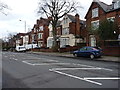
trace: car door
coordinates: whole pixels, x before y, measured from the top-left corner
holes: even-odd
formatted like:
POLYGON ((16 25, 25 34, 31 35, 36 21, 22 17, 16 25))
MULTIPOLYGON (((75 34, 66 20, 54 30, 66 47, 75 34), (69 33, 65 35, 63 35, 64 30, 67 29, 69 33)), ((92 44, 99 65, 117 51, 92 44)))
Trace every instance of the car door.
POLYGON ((90 56, 91 52, 92 52, 92 48, 88 47, 86 49, 86 56, 90 56))
POLYGON ((85 47, 84 47, 80 49, 79 56, 86 56, 86 52, 87 48, 85 47))

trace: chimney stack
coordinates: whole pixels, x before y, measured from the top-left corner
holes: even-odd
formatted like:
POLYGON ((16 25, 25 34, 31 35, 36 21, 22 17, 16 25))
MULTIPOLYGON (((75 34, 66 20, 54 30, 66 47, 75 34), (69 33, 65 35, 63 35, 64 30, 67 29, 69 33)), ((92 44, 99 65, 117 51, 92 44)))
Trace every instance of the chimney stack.
POLYGON ((79 14, 77 14, 75 15, 76 27, 76 35, 80 35, 80 21, 79 14))

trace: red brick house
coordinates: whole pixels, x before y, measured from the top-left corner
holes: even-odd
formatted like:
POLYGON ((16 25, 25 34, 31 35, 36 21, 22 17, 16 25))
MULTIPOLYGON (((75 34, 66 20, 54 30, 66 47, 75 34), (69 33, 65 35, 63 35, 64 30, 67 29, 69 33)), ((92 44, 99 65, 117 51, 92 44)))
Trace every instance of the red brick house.
POLYGON ((47 40, 49 32, 48 26, 49 24, 49 20, 44 18, 40 18, 40 20, 37 20, 35 25, 34 25, 32 30, 31 33, 31 42, 32 44, 36 44, 40 47, 47 47, 47 40))
POLYGON ((15 43, 17 44, 14 46, 19 46, 23 45, 23 38, 25 35, 25 33, 17 33, 19 34, 15 35, 16 39, 15 43))
POLYGON ((82 43, 86 43, 86 37, 87 33, 86 28, 86 22, 82 20, 80 20, 80 18, 78 14, 75 15, 75 16, 68 14, 67 15, 66 14, 61 22, 62 28, 62 35, 60 37, 60 47, 64 46, 65 45, 76 46, 81 44, 82 43))
MULTIPOLYGON (((60 48, 66 46, 66 45, 73 46, 77 46, 77 45, 82 43, 86 43, 86 38, 87 34, 86 27, 86 22, 82 20, 81 21, 78 14, 75 15, 75 16, 68 14, 66 14, 61 21, 58 22, 57 27, 57 36, 58 46, 59 44, 60 48)), ((51 32, 52 32, 52 26, 50 23, 49 28, 49 36, 47 40, 48 44, 47 46, 51 48, 52 46, 52 41, 53 43, 52 39, 53 41, 53 36, 51 32)))
MULTIPOLYGON (((97 28, 98 26, 99 28, 99 23, 104 20, 107 19, 109 19, 117 22, 118 26, 120 26, 120 6, 119 5, 120 1, 118 0, 113 1, 115 0, 112 1, 114 2, 110 5, 108 5, 98 0, 93 0, 93 1, 85 17, 86 21, 87 29, 89 29, 91 25, 97 28), (118 5, 118 6, 115 5, 119 4, 118 5)), ((89 45, 92 46, 96 46, 96 41, 97 43, 95 36, 93 35, 89 35, 88 38, 89 38, 88 42, 89 40, 89 45)), ((119 32, 120 34, 120 30, 119 28, 119 32)))
MULTIPOLYGON (((118 30, 118 34, 120 35, 120 0, 113 0, 112 4, 110 5, 105 4, 105 3, 98 0, 93 0, 93 1, 85 17, 86 21, 87 29, 89 31, 91 26, 95 28, 99 28, 99 26, 100 22, 106 19, 114 22, 117 22, 118 28, 119 26, 118 30)), ((87 35, 88 39, 87 37, 87 42, 89 46, 95 46, 98 44, 96 43, 100 41, 96 40, 98 39, 98 36, 96 36, 92 34, 93 35, 89 34, 87 35)), ((118 37, 119 40, 119 36, 118 37)), ((119 52, 118 50, 117 52, 119 52)))
POLYGON ((31 44, 37 44, 37 24, 34 24, 33 28, 31 32, 31 36, 30 41, 31 44))

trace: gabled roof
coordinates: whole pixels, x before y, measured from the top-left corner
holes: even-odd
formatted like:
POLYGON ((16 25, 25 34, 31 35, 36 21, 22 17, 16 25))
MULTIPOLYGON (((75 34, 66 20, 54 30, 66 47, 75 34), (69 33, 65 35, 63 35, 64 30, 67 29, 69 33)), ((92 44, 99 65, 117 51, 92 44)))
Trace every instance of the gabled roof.
MULTIPOLYGON (((87 15, 91 8, 94 3, 97 3, 100 8, 102 8, 105 13, 107 13, 111 11, 118 10, 113 8, 113 4, 109 5, 105 4, 105 3, 98 0, 93 0, 93 1, 85 17, 85 19, 87 15)), ((113 1, 115 0, 112 1, 115 2, 117 0, 113 1)))
POLYGON ((68 18, 73 22, 77 21, 75 20, 75 16, 68 14, 67 13, 68 18))
MULTIPOLYGON (((76 22, 75 16, 68 14, 67 13, 68 18, 73 22, 76 22)), ((85 24, 85 21, 84 20, 80 20, 80 24, 85 24)))
POLYGON ((109 9, 109 6, 108 5, 104 3, 99 1, 100 2, 97 2, 100 6, 105 12, 109 9))

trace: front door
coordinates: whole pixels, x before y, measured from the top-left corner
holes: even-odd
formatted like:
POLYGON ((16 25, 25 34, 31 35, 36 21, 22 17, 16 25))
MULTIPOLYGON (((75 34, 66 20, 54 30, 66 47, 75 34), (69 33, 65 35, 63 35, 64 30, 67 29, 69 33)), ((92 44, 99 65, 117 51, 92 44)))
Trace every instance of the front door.
POLYGON ((96 39, 94 35, 90 35, 90 46, 94 46, 92 47, 96 46, 96 39))

